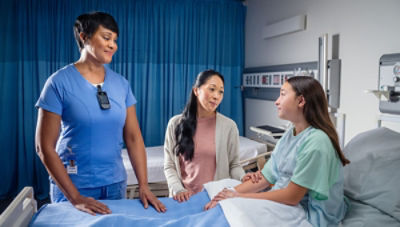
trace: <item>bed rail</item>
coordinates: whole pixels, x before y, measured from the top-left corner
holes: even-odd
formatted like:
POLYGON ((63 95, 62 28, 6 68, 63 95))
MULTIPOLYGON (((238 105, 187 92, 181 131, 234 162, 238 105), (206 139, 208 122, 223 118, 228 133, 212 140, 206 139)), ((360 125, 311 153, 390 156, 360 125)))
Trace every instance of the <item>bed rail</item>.
POLYGON ((33 215, 37 212, 37 206, 36 201, 34 198, 33 187, 25 187, 17 196, 0 216, 0 226, 15 227, 23 227, 28 226, 31 220, 33 215))

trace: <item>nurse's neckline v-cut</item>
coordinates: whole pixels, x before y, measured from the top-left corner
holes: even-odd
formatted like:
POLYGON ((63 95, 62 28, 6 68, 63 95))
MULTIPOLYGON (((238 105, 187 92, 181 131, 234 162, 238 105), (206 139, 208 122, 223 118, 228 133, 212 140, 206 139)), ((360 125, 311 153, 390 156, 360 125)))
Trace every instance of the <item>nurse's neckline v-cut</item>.
MULTIPOLYGON (((97 86, 94 86, 94 84, 88 81, 79 71, 76 67, 74 63, 71 63, 71 65, 73 69, 74 70, 78 73, 78 77, 82 79, 81 80, 85 81, 85 83, 91 87, 93 88, 91 89, 97 90, 97 86)), ((104 80, 102 83, 99 83, 103 89, 105 85, 106 85, 106 83, 108 76, 108 72, 109 74, 107 67, 103 66, 105 71, 104 80)))

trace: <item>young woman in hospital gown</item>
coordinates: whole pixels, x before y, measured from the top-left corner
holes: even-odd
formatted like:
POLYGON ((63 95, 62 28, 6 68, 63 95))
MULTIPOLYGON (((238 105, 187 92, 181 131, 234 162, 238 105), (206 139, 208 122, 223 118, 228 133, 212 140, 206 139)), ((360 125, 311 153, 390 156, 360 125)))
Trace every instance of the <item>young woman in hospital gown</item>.
POLYGON ((199 73, 191 92, 189 100, 186 105, 182 114, 172 117, 169 122, 166 133, 164 147, 164 170, 168 185, 170 194, 176 200, 180 202, 188 200, 190 196, 202 190, 205 182, 227 178, 240 179, 244 176, 244 172, 239 163, 239 136, 237 127, 234 121, 215 111, 223 99, 224 91, 224 77, 219 73, 212 70, 208 70, 199 73))
POLYGON ((97 213, 106 214, 112 211, 97 199, 121 199, 125 197, 126 183, 126 175, 121 156, 122 145, 125 141, 132 164, 139 182, 140 190, 140 197, 145 207, 150 203, 159 211, 165 211, 165 207, 150 191, 147 182, 146 156, 143 141, 137 119, 135 108, 136 99, 133 95, 128 81, 123 77, 104 65, 110 63, 114 54, 117 50, 118 26, 111 15, 99 12, 80 15, 75 22, 74 33, 80 52, 80 59, 74 63, 70 64, 59 70, 49 77, 42 91, 36 106, 39 110, 36 134, 36 146, 38 154, 50 174, 50 195, 52 202, 70 201, 78 209, 93 214, 97 213))
MULTIPOLYGON (((300 207, 306 220, 313 226, 336 226, 342 220, 347 209, 343 193, 343 174, 342 167, 350 162, 344 156, 339 146, 337 134, 329 116, 327 102, 324 92, 318 81, 310 77, 301 76, 288 79, 281 88, 279 97, 275 102, 281 119, 289 120, 294 125, 282 137, 277 144, 269 160, 261 171, 247 174, 244 178, 242 183, 232 189, 225 189, 220 192, 205 206, 206 210, 214 207, 221 200, 236 197, 271 200, 272 208, 274 203, 287 205, 287 213, 290 214, 291 209, 296 210, 300 207), (266 191, 269 187, 273 188, 266 191)), ((284 215, 267 218, 283 218, 280 223, 285 224, 284 215)), ((276 224, 277 220, 270 220, 276 224)))

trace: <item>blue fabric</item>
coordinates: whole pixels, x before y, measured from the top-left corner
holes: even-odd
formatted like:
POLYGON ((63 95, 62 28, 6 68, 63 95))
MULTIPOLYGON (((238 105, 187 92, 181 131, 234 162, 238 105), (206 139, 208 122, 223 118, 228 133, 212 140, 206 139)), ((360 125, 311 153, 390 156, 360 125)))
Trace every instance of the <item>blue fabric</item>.
POLYGON ((121 150, 123 146, 123 129, 125 125, 126 113, 126 109, 136 103, 136 100, 132 93, 128 81, 120 75, 105 67, 106 72, 102 90, 106 92, 110 102, 111 108, 106 110, 101 109, 97 100, 97 88, 86 80, 79 72, 72 63, 52 75, 47 81, 36 105, 48 111, 61 115, 62 124, 60 135, 56 146, 56 150, 74 185, 79 188, 92 188, 107 185, 126 180, 126 174, 121 155, 121 150), (69 171, 72 163, 76 171, 69 171))
POLYGON ((343 169, 340 161, 335 151, 329 138, 323 131, 314 128, 310 126, 297 135, 293 136, 293 128, 288 129, 280 140, 266 165, 263 168, 262 173, 269 182, 274 184, 271 190, 276 190, 286 188, 291 181, 308 189, 308 191, 300 203, 306 212, 308 221, 314 226, 337 226, 344 217, 347 210, 347 206, 344 199, 343 183, 344 185, 343 169), (304 160, 305 155, 309 157, 305 162, 304 160), (329 157, 318 157, 322 155, 329 157), (324 196, 317 196, 324 193, 324 196), (322 188, 327 188, 326 192, 322 188))
MULTIPOLYGON (((113 200, 122 199, 126 197, 126 181, 121 181, 123 182, 120 182, 109 185, 99 187, 91 188, 78 188, 80 194, 86 197, 91 197, 97 200, 113 200)), ((56 203, 61 202, 68 201, 68 200, 57 185, 51 182, 50 187, 50 199, 52 203, 56 203)))
POLYGON ((184 226, 216 226, 223 227, 229 225, 220 206, 214 208, 207 211, 202 210, 209 199, 208 195, 205 190, 191 197, 189 201, 180 203, 170 198, 160 198, 168 210, 164 213, 158 213, 152 206, 145 210, 140 200, 106 200, 100 201, 107 205, 111 210, 113 214, 93 216, 77 210, 68 202, 64 202, 46 205, 40 209, 33 218, 30 224, 33 227, 56 226, 142 226, 146 227, 151 226, 171 226, 175 227, 184 226))
POLYGON ((164 140, 165 130, 169 119, 182 111, 195 77, 199 72, 211 67, 225 75, 225 95, 218 111, 234 120, 238 126, 240 133, 243 133, 243 124, 242 101, 240 87, 244 61, 244 26, 246 9, 239 0, 135 0, 108 1, 104 0, 63 0, 57 1, 49 0, 0 1, 0 10, 2 16, 0 42, 2 53, 0 57, 0 92, 2 107, 0 111, 0 165, 2 169, 1 173, 0 198, 9 198, 15 196, 24 186, 33 185, 37 197, 43 198, 48 196, 49 189, 46 170, 35 153, 34 137, 37 117, 37 112, 34 105, 48 77, 62 67, 79 59, 79 52, 73 36, 72 27, 77 16, 85 12, 97 10, 108 12, 114 16, 120 28, 120 35, 118 39, 119 49, 109 67, 128 79, 138 102, 136 107, 138 119, 146 146, 161 145, 164 140))

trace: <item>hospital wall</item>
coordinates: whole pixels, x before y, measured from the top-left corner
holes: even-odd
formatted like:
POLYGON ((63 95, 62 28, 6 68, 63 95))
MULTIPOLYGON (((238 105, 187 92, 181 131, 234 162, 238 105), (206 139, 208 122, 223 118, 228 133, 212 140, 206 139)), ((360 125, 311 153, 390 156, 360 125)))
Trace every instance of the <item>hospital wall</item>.
MULTIPOLYGON (((347 142, 358 133, 377 127, 377 120, 380 113, 378 99, 373 95, 364 92, 369 89, 377 89, 379 63, 379 59, 383 54, 394 53, 400 53, 400 39, 399 18, 400 0, 337 0, 333 1, 323 0, 246 0, 247 8, 245 46, 245 68, 313 61, 318 61, 318 37, 325 33, 329 34, 328 43, 328 59, 331 59, 331 35, 340 34, 339 56, 342 61, 341 76, 341 92, 339 113, 346 113, 345 142, 347 142), (263 40, 262 33, 263 27, 272 23, 293 17, 298 15, 307 15, 307 25, 306 30, 263 40)), ((253 113, 245 115, 247 122, 257 119, 255 123, 273 124, 276 119, 276 111, 272 106, 272 102, 249 100, 254 103, 247 102, 246 108, 253 113)), ((384 122, 382 126, 389 126, 394 129, 400 131, 400 123, 390 123, 384 122)), ((282 121, 274 124, 281 125, 282 121)))

